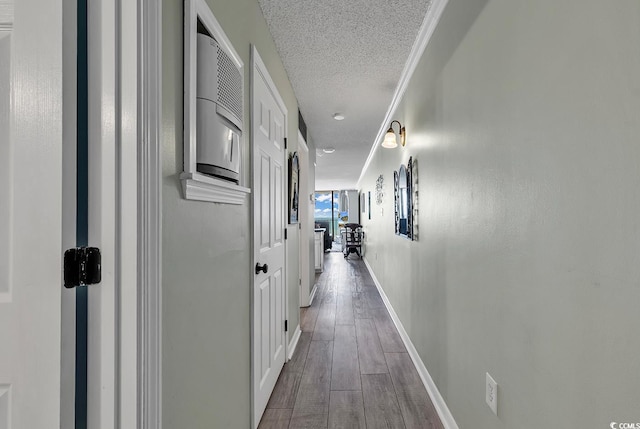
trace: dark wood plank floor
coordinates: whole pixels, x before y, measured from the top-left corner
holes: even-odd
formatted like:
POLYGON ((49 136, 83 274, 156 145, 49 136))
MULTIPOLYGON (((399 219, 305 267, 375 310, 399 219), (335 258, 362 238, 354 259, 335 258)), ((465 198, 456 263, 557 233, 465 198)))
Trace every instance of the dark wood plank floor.
POLYGON ((301 336, 292 360, 285 364, 258 428, 290 429, 317 428, 372 428, 443 429, 442 425, 416 370, 373 282, 363 262, 351 255, 346 261, 341 253, 327 253, 325 257, 324 273, 316 276, 318 290, 312 306, 301 311, 301 336))

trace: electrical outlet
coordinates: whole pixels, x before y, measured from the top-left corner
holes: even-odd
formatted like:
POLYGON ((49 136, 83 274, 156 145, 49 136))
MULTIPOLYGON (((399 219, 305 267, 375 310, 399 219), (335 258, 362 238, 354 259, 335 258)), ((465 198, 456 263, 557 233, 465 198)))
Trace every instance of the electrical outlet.
POLYGON ((486 374, 486 392, 485 399, 487 404, 491 409, 497 417, 497 411, 498 389, 498 385, 488 372, 486 374))

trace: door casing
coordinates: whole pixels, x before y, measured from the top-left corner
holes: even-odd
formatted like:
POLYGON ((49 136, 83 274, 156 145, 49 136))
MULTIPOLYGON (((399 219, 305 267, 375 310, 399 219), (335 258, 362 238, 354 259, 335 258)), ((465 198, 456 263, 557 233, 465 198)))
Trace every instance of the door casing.
POLYGON ((299 185, 299 224, 300 228, 299 233, 300 274, 299 275, 300 279, 299 283, 300 287, 299 295, 300 307, 308 307, 310 304, 310 242, 313 238, 310 228, 310 218, 313 214, 310 209, 309 190, 309 150, 305 140, 301 133, 298 130, 298 149, 300 162, 299 185))

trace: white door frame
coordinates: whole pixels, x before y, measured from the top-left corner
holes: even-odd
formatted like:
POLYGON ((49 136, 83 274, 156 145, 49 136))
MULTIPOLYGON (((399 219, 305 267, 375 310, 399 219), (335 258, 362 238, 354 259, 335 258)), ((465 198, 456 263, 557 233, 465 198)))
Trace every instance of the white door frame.
POLYGON ((89 289, 88 388, 88 428, 120 427, 161 428, 161 287, 161 141, 161 5, 151 0, 95 0, 89 4, 89 134, 89 243, 102 249, 103 283, 89 289))
POLYGON ((140 55, 139 85, 139 109, 138 116, 139 124, 138 167, 139 173, 138 196, 139 200, 138 225, 138 259, 139 263, 138 278, 139 292, 138 311, 140 323, 138 327, 138 333, 140 344, 138 360, 138 382, 137 403, 139 408, 137 429, 162 429, 162 388, 161 355, 162 350, 161 327, 162 291, 161 287, 162 263, 161 243, 162 239, 161 137, 162 75, 162 3, 154 0, 138 0, 140 11, 138 22, 140 29, 138 43, 140 55))
POLYGON ((137 3, 115 0, 96 0, 88 3, 88 7, 89 127, 89 245, 101 248, 102 257, 102 282, 88 288, 87 395, 87 424, 88 428, 135 427, 137 418, 137 279, 137 94, 138 87, 137 44, 122 43, 123 40, 137 40, 137 3))
MULTIPOLYGON (((62 219, 62 252, 70 248, 76 247, 77 239, 76 227, 77 185, 77 6, 77 0, 63 0, 63 98, 63 141, 62 148, 63 152, 62 219)), ((61 338, 61 369, 60 428, 75 428, 76 346, 76 289, 68 289, 62 291, 61 338)))
MULTIPOLYGON (((288 111, 284 102, 279 93, 277 87, 271 77, 266 66, 260 56, 255 45, 251 45, 250 76, 251 87, 250 100, 250 111, 253 112, 254 104, 254 80, 258 72, 264 79, 265 83, 270 90, 276 102, 284 115, 284 125, 283 130, 284 138, 287 139, 288 131, 288 111)), ((255 368, 254 351, 254 340, 256 334, 253 327, 256 316, 256 310, 254 305, 253 292, 254 282, 252 271, 251 278, 251 283, 252 287, 251 296, 251 397, 251 427, 256 428, 259 423, 254 406, 256 391, 256 387, 254 381, 255 368)), ((289 317, 288 310, 288 299, 289 295, 287 273, 287 262, 288 244, 285 238, 284 245, 283 281, 284 283, 284 302, 285 318, 287 321, 289 317)), ((283 180, 283 194, 285 197, 283 200, 284 207, 283 212, 285 217, 284 222, 285 230, 288 229, 289 214, 288 209, 288 194, 287 190, 288 164, 286 157, 288 153, 286 148, 284 162, 285 172, 285 180, 283 180)), ((259 262, 255 260, 255 244, 256 240, 254 223, 252 220, 251 225, 251 261, 250 270, 259 262)), ((288 333, 285 331, 284 349, 285 363, 288 356, 289 349, 288 333)), ((253 157, 251 160, 251 183, 254 184, 253 171, 253 157)), ((252 134, 251 139, 252 143, 251 157, 255 156, 253 143, 254 137, 252 134)), ((250 129, 253 130, 253 124, 255 119, 251 113, 251 122, 250 129)), ((254 214, 253 199, 252 197, 251 216, 254 214)))
POLYGON ((299 233, 300 269, 299 303, 300 307, 308 307, 310 304, 310 251, 309 247, 311 238, 309 228, 309 217, 311 217, 308 196, 309 198, 309 150, 303 135, 298 130, 298 148, 301 155, 300 158, 305 160, 301 165, 299 177, 300 190, 299 195, 299 204, 300 216, 299 221, 300 229, 299 233))

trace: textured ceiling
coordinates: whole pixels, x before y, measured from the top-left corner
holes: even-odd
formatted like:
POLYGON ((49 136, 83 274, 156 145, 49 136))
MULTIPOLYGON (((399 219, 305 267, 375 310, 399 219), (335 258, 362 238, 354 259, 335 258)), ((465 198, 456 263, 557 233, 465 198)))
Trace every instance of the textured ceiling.
POLYGON ((258 0, 270 29, 299 103, 299 107, 307 124, 309 133, 318 151, 316 174, 316 190, 353 189, 390 104, 408 56, 432 0, 258 0), (334 154, 322 154, 321 148, 336 147, 334 154), (333 114, 338 112, 346 116, 343 121, 333 120, 333 114))

